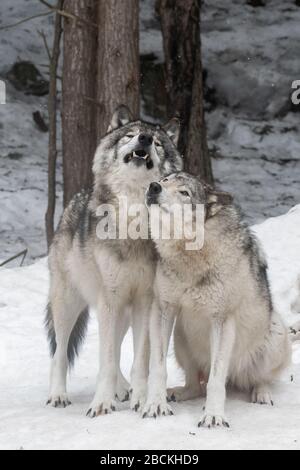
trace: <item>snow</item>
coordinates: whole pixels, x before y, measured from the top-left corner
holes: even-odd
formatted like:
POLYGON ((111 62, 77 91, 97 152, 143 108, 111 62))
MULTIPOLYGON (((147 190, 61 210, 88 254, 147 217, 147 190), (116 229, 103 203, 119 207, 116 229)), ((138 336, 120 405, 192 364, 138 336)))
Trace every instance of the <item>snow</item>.
MULTIPOLYGON (((47 53, 41 36, 38 31, 43 31, 50 46, 52 43, 53 15, 33 19, 14 28, 0 31, 1 62, 0 67, 0 79, 5 79, 7 91, 6 104, 0 106, 0 190, 1 194, 0 201, 1 224, 0 231, 0 262, 14 255, 27 248, 28 252, 27 261, 44 256, 46 252, 45 227, 44 218, 47 206, 47 154, 48 134, 38 130, 32 119, 32 112, 39 111, 47 119, 47 97, 27 96, 17 90, 7 81, 6 74, 16 61, 30 61, 34 63, 46 79, 49 79, 49 73, 47 53)), ((47 11, 46 7, 35 0, 1 0, 0 26, 13 24, 25 18, 47 11)), ((61 146, 59 142, 58 169, 57 173, 58 181, 57 195, 58 217, 61 210, 61 183, 62 177, 61 146)), ((19 259, 12 265, 17 265, 19 259)))
MULTIPOLYGON (((93 316, 83 350, 69 378, 69 396, 74 404, 66 409, 56 409, 45 406, 48 391, 49 357, 43 326, 43 319, 48 287, 47 260, 43 259, 34 264, 21 268, 1 268, 0 273, 0 340, 0 449, 199 449, 300 449, 300 341, 293 344, 293 364, 273 386, 275 408, 250 404, 244 394, 229 391, 227 403, 227 413, 231 423, 231 429, 204 430, 196 427, 204 402, 200 399, 173 405, 175 416, 155 419, 145 419, 129 410, 126 403, 120 404, 120 411, 91 420, 84 415, 94 393, 98 362, 98 342, 96 322, 93 316)), ((300 272, 300 204, 282 216, 269 219, 253 228, 263 245, 269 261, 271 286, 276 307, 290 326, 300 319, 300 290, 299 280, 300 272)), ((132 343, 131 334, 127 334, 122 349, 122 370, 128 379, 132 358, 132 343)), ((172 348, 168 357, 169 384, 173 386, 182 382, 182 374, 175 362, 172 348)))
MULTIPOLYGON (((196 427, 204 401, 198 400, 174 405, 175 416, 155 421, 145 420, 128 410, 128 404, 120 404, 120 412, 92 420, 84 416, 94 391, 98 364, 97 322, 92 318, 87 339, 81 355, 70 377, 69 390, 73 405, 63 410, 45 407, 48 390, 49 356, 42 324, 48 287, 44 225, 47 197, 47 149, 48 135, 39 131, 33 122, 32 113, 38 110, 46 117, 47 97, 26 96, 15 89, 6 79, 6 74, 16 60, 30 60, 48 79, 47 54, 39 30, 44 32, 51 46, 54 20, 52 15, 35 19, 18 27, 0 31, 1 60, 0 78, 6 81, 8 103, 0 107, 0 262, 28 247, 27 263, 36 262, 23 268, 15 268, 19 260, 0 270, 0 448, 27 449, 108 449, 112 448, 135 449, 205 449, 226 448, 245 449, 276 448, 299 449, 300 429, 300 342, 293 344, 293 365, 274 386, 275 408, 267 408, 249 404, 243 394, 230 393, 226 410, 232 425, 230 430, 207 431, 196 427)), ((266 0, 266 7, 253 8, 237 0, 205 0, 202 15, 202 38, 203 64, 207 74, 207 84, 215 94, 216 104, 207 103, 206 117, 210 150, 214 153, 213 166, 217 184, 234 194, 263 244, 268 257, 271 287, 276 307, 289 326, 299 321, 300 309, 300 189, 300 134, 298 113, 291 112, 290 96, 292 81, 299 79, 300 9, 293 0, 266 0)), ((154 53, 158 62, 163 62, 162 39, 154 9, 155 0, 141 0, 141 54, 154 53)), ((11 24, 46 10, 37 0, 1 0, 0 26, 11 24)), ((132 339, 129 333, 123 343, 122 368, 128 379, 132 358, 132 339)), ((170 385, 177 385, 183 379, 171 349, 168 360, 170 385)), ((60 215, 62 203, 62 166, 60 149, 57 168, 57 219, 60 215)))
POLYGON ((289 324, 293 324, 300 320, 300 236, 300 204, 290 210, 287 214, 274 218, 270 218, 263 223, 252 228, 264 245, 264 248, 267 255, 267 259, 269 266, 269 274, 272 290, 272 294, 279 312, 284 316, 289 324))

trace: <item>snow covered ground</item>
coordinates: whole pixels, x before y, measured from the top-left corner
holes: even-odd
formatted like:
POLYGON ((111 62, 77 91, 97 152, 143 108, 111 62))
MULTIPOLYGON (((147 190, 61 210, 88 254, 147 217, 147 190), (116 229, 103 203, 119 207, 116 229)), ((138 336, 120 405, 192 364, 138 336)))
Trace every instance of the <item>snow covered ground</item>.
MULTIPOLYGON (((196 427, 204 403, 201 399, 173 405, 175 415, 154 420, 148 419, 142 420, 141 416, 130 411, 126 403, 120 404, 120 411, 91 420, 84 415, 94 393, 98 361, 97 357, 98 343, 95 318, 91 321, 87 338, 82 353, 69 378, 69 395, 74 405, 64 409, 56 409, 45 406, 48 390, 49 359, 45 335, 43 329, 43 319, 48 287, 48 276, 45 258, 28 267, 0 270, 0 369, 0 449, 218 449, 300 449, 300 342, 293 344, 293 365, 273 387, 275 407, 268 407, 250 404, 246 395, 230 392, 227 404, 227 414, 231 422, 231 429, 204 430, 196 427)), ((254 228, 266 251, 270 267, 269 274, 276 307, 283 316, 288 324, 293 324, 300 319, 300 232, 300 204, 285 215, 267 220, 254 228)), ((122 368, 128 378, 132 359, 132 336, 128 334, 124 342, 122 352, 122 368)), ((171 349, 168 361, 170 386, 182 382, 182 375, 176 364, 171 349)))
MULTIPOLYGON (((300 9, 294 0, 266 0, 266 7, 254 8, 239 0, 204 0, 202 23, 203 62, 207 75, 207 85, 210 90, 210 100, 207 104, 207 117, 209 145, 215 155, 213 166, 217 183, 225 189, 232 191, 252 224, 268 217, 285 213, 291 207, 300 202, 300 142, 299 113, 291 112, 290 94, 292 81, 299 79, 300 9)), ((7 81, 6 74, 16 60, 30 60, 37 66, 46 79, 48 78, 47 55, 39 30, 44 32, 50 45, 52 41, 53 15, 38 18, 14 28, 0 31, 1 58, 0 63, 0 77, 7 82, 7 104, 0 107, 0 260, 4 260, 28 247, 27 262, 45 255, 44 214, 46 209, 47 147, 48 135, 38 130, 32 118, 32 112, 39 111, 46 116, 46 97, 26 96, 7 81)), ((154 0, 141 0, 141 53, 154 53, 160 63, 163 59, 161 34, 154 12, 154 0)), ((0 28, 46 10, 44 6, 35 0, 2 0, 0 8, 0 28)), ((58 217, 61 209, 61 152, 58 163, 58 217)))
MULTIPOLYGON (((209 89, 206 106, 209 144, 214 155, 213 166, 217 184, 233 193, 252 223, 265 222, 254 227, 265 248, 269 259, 271 286, 276 306, 290 326, 300 319, 300 205, 294 207, 288 214, 278 217, 300 202, 300 136, 299 113, 291 109, 290 94, 292 81, 299 79, 300 9, 294 0, 265 0, 266 7, 254 8, 239 0, 205 0, 202 17, 203 64, 207 74, 206 84, 209 89)), ((49 357, 42 324, 48 288, 48 277, 45 258, 25 268, 0 269, 0 447, 17 449, 70 448, 106 449, 113 448, 179 448, 183 449, 226 448, 279 448, 300 449, 300 343, 294 343, 293 366, 274 386, 275 407, 271 409, 250 404, 243 394, 229 393, 227 411, 232 426, 230 430, 207 431, 196 427, 203 403, 199 400, 174 405, 175 416, 155 421, 144 420, 129 411, 126 404, 121 404, 119 413, 91 420, 84 416, 95 389, 98 345, 95 319, 91 321, 87 341, 77 364, 70 377, 69 390, 73 405, 65 410, 52 409, 44 406, 47 396, 49 357)), ((27 96, 7 81, 7 73, 16 60, 32 60, 47 80, 47 54, 39 31, 43 31, 51 45, 53 16, 45 16, 0 32, 0 78, 7 82, 7 105, 0 105, 0 262, 28 247, 27 264, 45 255, 44 214, 46 209, 47 161, 48 134, 38 130, 31 114, 38 110, 46 117, 47 97, 27 96)), ((154 12, 154 0, 141 0, 141 54, 154 53, 159 63, 163 61, 161 33, 154 12)), ((0 8, 0 28, 46 10, 37 0, 2 0, 0 8)), ((123 344, 122 367, 128 378, 132 359, 132 343, 130 333, 123 344)), ((176 385, 183 379, 171 351, 169 357, 169 385, 176 385)), ((61 151, 58 160, 58 217, 61 207, 61 151)))

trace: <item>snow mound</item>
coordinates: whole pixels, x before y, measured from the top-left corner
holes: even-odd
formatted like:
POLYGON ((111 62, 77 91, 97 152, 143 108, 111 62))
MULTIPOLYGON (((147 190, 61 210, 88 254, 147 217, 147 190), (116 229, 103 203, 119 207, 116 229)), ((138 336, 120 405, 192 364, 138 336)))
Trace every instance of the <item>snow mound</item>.
POLYGON ((300 205, 297 205, 286 214, 281 216, 268 219, 261 224, 253 227, 254 231, 263 244, 266 253, 269 266, 269 277, 275 305, 278 311, 286 320, 290 325, 300 320, 300 205))
MULTIPOLYGON (((98 346, 97 327, 94 317, 91 322, 86 343, 79 359, 69 379, 69 393, 73 405, 65 409, 55 409, 45 406, 48 392, 49 357, 43 326, 44 311, 47 299, 48 281, 47 263, 45 259, 27 267, 10 269, 0 269, 0 368, 0 449, 9 449, 199 449, 299 449, 300 419, 299 411, 300 401, 300 343, 294 343, 293 365, 273 387, 275 407, 264 407, 248 403, 246 395, 230 392, 227 401, 227 412, 231 422, 231 430, 206 430, 196 428, 204 402, 200 399, 173 405, 175 416, 152 420, 142 420, 140 416, 130 411, 126 402, 119 405, 119 412, 92 420, 86 417, 85 413, 94 394, 98 362, 98 346)), ((268 220, 253 228, 265 248, 270 266, 269 273, 276 307, 289 324, 296 322, 299 303, 300 206, 296 206, 288 214, 268 220)), ((122 347, 122 370, 128 379, 132 360, 132 337, 128 333, 122 347)), ((177 385, 182 382, 182 375, 176 364, 172 349, 168 358, 169 386, 177 385)))

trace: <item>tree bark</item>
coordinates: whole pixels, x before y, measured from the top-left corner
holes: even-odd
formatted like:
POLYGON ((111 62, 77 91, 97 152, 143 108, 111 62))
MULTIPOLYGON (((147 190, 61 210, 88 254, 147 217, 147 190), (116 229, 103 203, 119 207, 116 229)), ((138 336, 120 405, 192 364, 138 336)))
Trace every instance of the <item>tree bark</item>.
POLYGON ((105 134, 112 116, 117 106, 122 105, 127 105, 136 119, 139 115, 139 83, 140 79, 139 66, 139 0, 98 0, 98 22, 99 26, 97 66, 98 70, 97 79, 97 135, 99 140, 105 134))
POLYGON ((96 79, 97 27, 95 27, 95 20, 97 13, 98 0, 64 0, 64 10, 81 18, 82 21, 66 18, 64 20, 64 53, 62 91, 63 96, 62 105, 62 129, 64 200, 64 207, 68 204, 73 195, 82 189, 92 187, 92 162, 97 143, 96 132, 96 79))
MULTIPOLYGON (((57 150, 57 70, 60 52, 60 43, 62 31, 62 20, 60 15, 56 13, 55 22, 54 37, 52 53, 50 59, 50 82, 48 103, 49 125, 49 136, 48 159, 48 204, 45 218, 46 226, 46 231, 47 245, 49 249, 52 242, 54 234, 54 220, 56 200, 56 172, 57 150)), ((64 0, 58 0, 57 7, 58 9, 62 9, 64 0)))
POLYGON ((184 156, 185 170, 202 178, 209 183, 213 182, 212 166, 208 149, 203 104, 203 88, 201 54, 200 27, 200 14, 201 0, 157 0, 157 9, 161 21, 166 67, 166 82, 168 98, 168 111, 170 115, 177 115, 181 121, 181 130, 179 140, 179 149, 184 156))

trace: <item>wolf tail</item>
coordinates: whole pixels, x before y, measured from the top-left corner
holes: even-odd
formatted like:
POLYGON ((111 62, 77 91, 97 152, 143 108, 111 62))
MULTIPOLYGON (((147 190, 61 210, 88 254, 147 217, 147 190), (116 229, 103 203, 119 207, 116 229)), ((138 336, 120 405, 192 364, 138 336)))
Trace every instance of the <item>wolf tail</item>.
MULTIPOLYGON (((76 357, 79 353, 80 347, 84 339, 86 333, 89 317, 88 308, 85 308, 80 314, 74 326, 69 339, 67 353, 69 365, 73 366, 76 357)), ((47 334, 50 349, 50 353, 53 358, 57 347, 55 330, 52 311, 51 304, 49 303, 46 310, 45 326, 47 334)))

